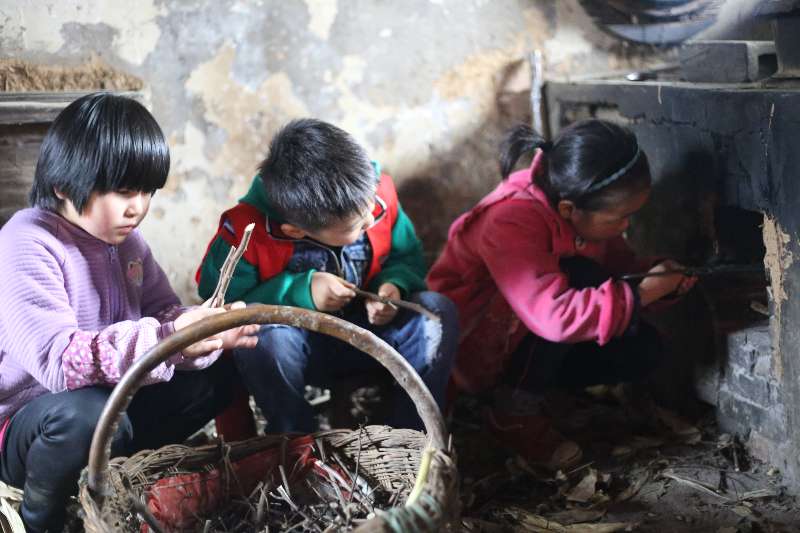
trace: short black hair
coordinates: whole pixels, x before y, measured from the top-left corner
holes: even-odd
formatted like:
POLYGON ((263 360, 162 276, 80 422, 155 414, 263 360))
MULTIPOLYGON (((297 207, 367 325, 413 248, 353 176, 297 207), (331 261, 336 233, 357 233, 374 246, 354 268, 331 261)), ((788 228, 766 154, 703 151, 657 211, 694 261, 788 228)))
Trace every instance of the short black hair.
POLYGON ((509 175, 521 155, 541 148, 545 153, 544 161, 545 170, 535 183, 544 191, 553 207, 561 200, 570 200, 579 208, 591 211, 606 209, 617 202, 619 198, 649 188, 651 184, 651 175, 647 156, 641 149, 633 132, 625 127, 605 120, 589 119, 574 123, 561 131, 553 143, 547 142, 527 125, 520 125, 511 130, 501 146, 501 171, 504 178, 509 175))
POLYGON ((29 197, 31 205, 56 212, 63 203, 54 192, 57 190, 71 200, 78 212, 82 213, 92 192, 104 193, 123 190, 153 192, 163 187, 166 181, 170 165, 169 150, 163 132, 153 117, 142 104, 128 97, 106 93, 93 93, 77 99, 59 113, 44 138, 36 167, 34 181, 29 197))
POLYGON ((309 231, 316 231, 364 211, 374 197, 379 177, 366 153, 347 132, 331 124, 315 119, 305 118, 291 121, 280 130, 271 141, 267 158, 260 164, 259 171, 264 185, 268 207, 281 222, 287 222, 309 231))

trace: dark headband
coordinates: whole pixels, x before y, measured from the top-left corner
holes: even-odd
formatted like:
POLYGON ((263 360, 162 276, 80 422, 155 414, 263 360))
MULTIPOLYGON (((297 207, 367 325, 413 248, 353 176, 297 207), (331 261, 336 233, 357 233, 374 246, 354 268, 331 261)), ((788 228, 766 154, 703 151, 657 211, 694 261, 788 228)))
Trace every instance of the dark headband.
POLYGON ((585 194, 596 192, 605 187, 613 183, 629 171, 636 163, 640 157, 641 153, 640 148, 637 143, 637 147, 635 155, 621 168, 609 176, 591 185, 584 193, 585 194))

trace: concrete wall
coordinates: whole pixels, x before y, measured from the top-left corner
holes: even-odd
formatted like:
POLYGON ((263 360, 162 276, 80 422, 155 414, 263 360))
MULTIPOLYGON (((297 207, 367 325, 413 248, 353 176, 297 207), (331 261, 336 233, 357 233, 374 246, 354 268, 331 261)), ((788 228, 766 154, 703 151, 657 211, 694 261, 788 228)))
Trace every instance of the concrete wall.
POLYGON ((451 220, 497 183, 496 147, 501 131, 517 121, 528 120, 527 87, 529 76, 525 55, 534 48, 543 50, 547 74, 576 75, 627 68, 660 59, 648 53, 628 49, 595 30, 575 0, 347 0, 160 1, 76 0, 0 0, 0 57, 48 65, 107 64, 144 81, 143 96, 170 140, 173 162, 168 185, 156 197, 142 229, 177 291, 187 300, 195 298, 192 274, 215 228, 220 211, 233 204, 246 189, 271 136, 287 119, 312 115, 346 128, 396 177, 403 201, 433 257, 451 220))

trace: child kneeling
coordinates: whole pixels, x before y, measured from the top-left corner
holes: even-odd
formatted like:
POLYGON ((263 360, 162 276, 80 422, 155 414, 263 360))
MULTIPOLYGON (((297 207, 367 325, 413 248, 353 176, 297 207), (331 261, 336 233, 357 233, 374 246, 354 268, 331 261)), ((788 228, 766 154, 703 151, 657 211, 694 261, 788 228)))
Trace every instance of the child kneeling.
MULTIPOLYGON (((199 292, 204 299, 211 295, 231 246, 238 246, 248 223, 256 222, 252 239, 231 280, 227 297, 251 303, 282 304, 333 313, 376 334, 403 355, 421 377, 441 407, 457 343, 457 319, 454 305, 444 296, 426 290, 423 253, 411 222, 399 204, 393 182, 347 133, 323 121, 305 119, 293 121, 277 133, 248 193, 231 209, 225 212, 198 272, 199 292), (439 316, 441 321, 375 301, 355 301, 354 287, 362 287, 390 298, 406 298, 418 303, 439 316)), ((234 358, 245 384, 265 415, 269 432, 316 431, 314 412, 304 397, 306 384, 327 386, 354 373, 379 368, 379 364, 350 345, 325 335, 285 325, 262 325, 257 348, 236 350, 234 358)), ((421 422, 409 398, 398 387, 389 424, 398 427, 420 428, 421 422)))

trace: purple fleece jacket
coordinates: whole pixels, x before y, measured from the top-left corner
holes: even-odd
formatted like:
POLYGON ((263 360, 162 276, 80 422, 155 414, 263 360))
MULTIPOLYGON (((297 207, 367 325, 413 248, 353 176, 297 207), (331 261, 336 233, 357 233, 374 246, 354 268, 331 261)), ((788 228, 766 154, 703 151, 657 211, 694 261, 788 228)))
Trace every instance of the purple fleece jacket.
MULTIPOLYGON (((0 231, 0 424, 4 422, 29 401, 40 395, 94 385, 113 385, 136 360, 162 339, 174 332, 173 320, 184 310, 140 233, 135 229, 121 245, 112 246, 92 236, 55 213, 36 208, 18 211, 0 231)), ((144 384, 169 381, 175 369, 204 369, 216 360, 220 352, 213 352, 205 356, 189 360, 177 354, 151 371, 144 384)))

